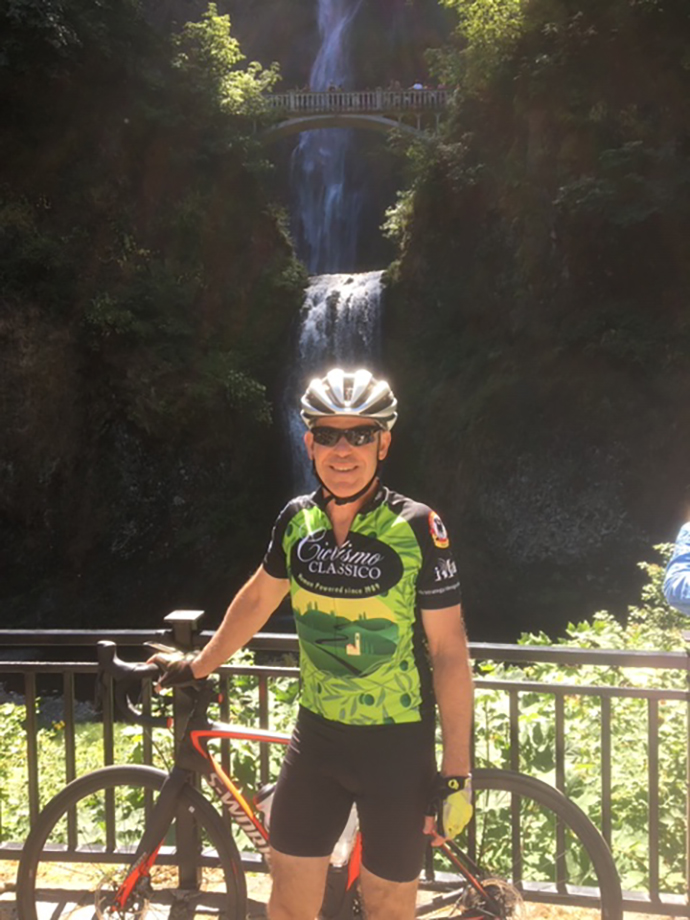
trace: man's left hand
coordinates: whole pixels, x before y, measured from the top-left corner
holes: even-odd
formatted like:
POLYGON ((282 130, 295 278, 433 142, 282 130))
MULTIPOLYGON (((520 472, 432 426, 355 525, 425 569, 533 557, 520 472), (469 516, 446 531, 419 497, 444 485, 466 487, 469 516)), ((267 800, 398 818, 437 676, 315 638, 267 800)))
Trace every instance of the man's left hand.
POLYGON ((433 798, 430 807, 431 814, 427 815, 424 828, 424 832, 434 837, 431 842, 433 846, 440 846, 444 841, 458 836, 471 820, 473 813, 471 777, 442 776, 438 774, 433 798))

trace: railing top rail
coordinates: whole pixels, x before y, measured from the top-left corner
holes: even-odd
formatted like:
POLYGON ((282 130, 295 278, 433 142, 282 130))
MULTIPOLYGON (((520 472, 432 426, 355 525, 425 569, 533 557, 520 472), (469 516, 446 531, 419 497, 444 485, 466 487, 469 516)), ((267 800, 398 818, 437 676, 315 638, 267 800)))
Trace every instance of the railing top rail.
POLYGON ((588 696, 611 699, 616 698, 671 700, 686 702, 690 699, 690 691, 683 689, 636 687, 625 687, 609 685, 592 685, 572 683, 546 683, 534 681, 506 680, 482 677, 477 683, 477 690, 482 691, 488 690, 513 691, 565 697, 570 696, 588 696))
POLYGON ((90 646, 101 640, 108 640, 124 645, 139 645, 149 641, 161 641, 171 636, 171 629, 36 629, 32 630, 12 629, 0 629, 0 647, 26 647, 52 645, 57 646, 90 646))
MULTIPOLYGON (((470 652, 473 659, 521 663, 553 663, 568 666, 591 665, 606 667, 667 669, 690 671, 690 655, 685 651, 583 649, 560 646, 539 646, 478 642, 471 642, 470 652)), ((171 641, 170 629, 135 629, 83 630, 70 629, 24 630, 0 629, 0 648, 68 647, 91 646, 101 639, 114 641, 124 646, 137 646, 149 641, 171 641)), ((297 638, 294 634, 258 633, 248 645, 253 650, 296 653, 298 648, 297 638)), ((194 636, 194 644, 199 647, 205 645, 212 635, 212 631, 201 631, 194 636)))
POLYGON ((576 666, 586 664, 602 666, 626 668, 650 668, 690 670, 690 657, 686 651, 584 649, 559 646, 540 646, 482 643, 470 643, 470 653, 475 660, 495 660, 505 662, 537 662, 576 666))
MULTIPOLYGON (((551 683, 523 680, 493 679, 482 676, 477 682, 477 691, 498 690, 503 692, 534 693, 556 696, 590 696, 594 697, 644 699, 687 702, 690 698, 690 690, 668 688, 626 687, 611 685, 595 685, 571 683, 551 683)), ((0 666, 3 673, 23 673, 62 674, 69 671, 80 674, 97 674, 98 662, 76 661, 1 661, 0 666)), ((219 668, 217 673, 222 677, 237 675, 274 678, 284 677, 298 679, 300 669, 295 666, 241 665, 228 664, 219 668)))

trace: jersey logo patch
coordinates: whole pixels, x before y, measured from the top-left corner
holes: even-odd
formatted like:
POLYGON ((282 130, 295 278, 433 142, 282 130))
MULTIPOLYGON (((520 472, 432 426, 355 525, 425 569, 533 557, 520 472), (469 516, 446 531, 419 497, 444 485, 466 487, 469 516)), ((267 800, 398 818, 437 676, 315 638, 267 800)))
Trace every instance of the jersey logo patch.
POLYGON ((437 548, 444 549, 449 546, 449 537, 446 529, 439 515, 431 511, 428 518, 431 537, 434 544, 437 548))

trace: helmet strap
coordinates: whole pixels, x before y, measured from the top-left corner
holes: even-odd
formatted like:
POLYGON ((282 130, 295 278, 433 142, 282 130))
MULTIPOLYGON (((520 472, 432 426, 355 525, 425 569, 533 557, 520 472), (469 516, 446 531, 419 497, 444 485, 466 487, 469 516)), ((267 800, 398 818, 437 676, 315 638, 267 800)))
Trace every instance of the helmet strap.
POLYGON ((312 460, 312 470, 315 477, 325 492, 328 493, 325 499, 326 505, 332 501, 337 505, 343 505, 351 503, 357 500, 367 492, 378 476, 381 463, 382 462, 378 461, 374 474, 366 485, 351 496, 341 497, 337 496, 328 490, 322 479, 317 472, 315 463, 312 460))

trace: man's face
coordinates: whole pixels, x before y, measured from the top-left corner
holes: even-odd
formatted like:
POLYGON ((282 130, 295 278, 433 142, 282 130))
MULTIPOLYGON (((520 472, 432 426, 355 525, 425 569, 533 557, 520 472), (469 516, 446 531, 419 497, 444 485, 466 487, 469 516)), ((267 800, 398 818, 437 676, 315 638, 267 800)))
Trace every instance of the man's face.
POLYGON ((314 428, 327 428, 339 430, 369 428, 375 433, 373 440, 360 446, 353 446, 343 435, 331 446, 318 444, 312 431, 306 431, 304 438, 309 457, 315 464, 318 475, 328 490, 336 496, 343 498, 353 495, 366 486, 374 477, 378 463, 384 459, 388 452, 391 440, 390 432, 381 429, 372 421, 355 417, 340 416, 320 419, 315 424, 314 428))

